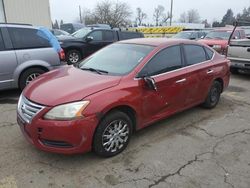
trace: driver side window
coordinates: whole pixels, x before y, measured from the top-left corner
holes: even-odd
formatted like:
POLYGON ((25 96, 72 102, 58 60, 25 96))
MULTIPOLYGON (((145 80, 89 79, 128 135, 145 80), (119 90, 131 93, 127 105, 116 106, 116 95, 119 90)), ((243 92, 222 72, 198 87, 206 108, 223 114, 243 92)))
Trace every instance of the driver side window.
POLYGON ((93 37, 93 41, 102 41, 103 40, 102 31, 94 31, 88 35, 90 36, 88 37, 93 37))
POLYGON ((151 61, 146 64, 142 71, 143 73, 147 73, 148 76, 152 76, 175 70, 184 67, 182 66, 182 62, 181 49, 179 45, 177 46, 175 46, 169 47, 161 51, 153 57, 151 61))

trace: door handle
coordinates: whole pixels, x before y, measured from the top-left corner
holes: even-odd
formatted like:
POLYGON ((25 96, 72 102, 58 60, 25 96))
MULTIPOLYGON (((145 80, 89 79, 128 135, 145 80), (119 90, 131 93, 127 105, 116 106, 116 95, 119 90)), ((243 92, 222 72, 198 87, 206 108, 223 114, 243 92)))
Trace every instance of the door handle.
POLYGON ((180 83, 186 82, 186 78, 176 81, 177 84, 180 83))
POLYGON ((247 52, 250 52, 250 48, 247 48, 247 52))
POLYGON ((208 69, 207 74, 211 74, 215 71, 213 70, 209 70, 208 69))

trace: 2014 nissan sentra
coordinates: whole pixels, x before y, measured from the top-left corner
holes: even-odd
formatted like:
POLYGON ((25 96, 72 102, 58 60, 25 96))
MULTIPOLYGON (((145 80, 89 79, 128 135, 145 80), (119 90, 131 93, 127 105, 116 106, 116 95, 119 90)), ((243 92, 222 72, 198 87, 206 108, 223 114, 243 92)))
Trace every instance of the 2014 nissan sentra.
POLYGON ((218 104, 221 94, 228 85, 230 77, 229 68, 230 61, 207 46, 194 41, 159 39, 134 39, 116 43, 104 48, 81 62, 78 68, 71 66, 66 67, 44 74, 28 85, 20 97, 17 112, 17 120, 26 139, 38 148, 45 151, 67 154, 82 153, 94 150, 99 156, 110 157, 116 155, 126 148, 133 132, 176 113, 201 104, 207 108, 213 108, 218 104))

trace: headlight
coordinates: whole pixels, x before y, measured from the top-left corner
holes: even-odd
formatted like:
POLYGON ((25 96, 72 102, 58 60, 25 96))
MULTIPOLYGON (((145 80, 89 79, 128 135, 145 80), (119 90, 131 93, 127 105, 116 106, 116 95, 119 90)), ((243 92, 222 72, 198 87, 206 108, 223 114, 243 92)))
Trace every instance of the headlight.
POLYGON ((90 102, 88 101, 83 101, 79 102, 76 102, 63 105, 57 106, 52 109, 48 112, 47 113, 44 117, 45 119, 50 120, 70 120, 77 119, 83 117, 82 113, 86 107, 87 107, 90 102))
POLYGON ((221 49, 223 47, 220 45, 214 45, 213 48, 217 49, 221 49))

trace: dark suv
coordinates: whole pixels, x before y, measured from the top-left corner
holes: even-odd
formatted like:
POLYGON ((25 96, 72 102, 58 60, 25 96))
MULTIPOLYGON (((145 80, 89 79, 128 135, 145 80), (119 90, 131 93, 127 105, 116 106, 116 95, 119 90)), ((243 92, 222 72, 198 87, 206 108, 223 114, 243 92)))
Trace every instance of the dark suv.
POLYGON ((144 38, 143 34, 139 32, 133 32, 116 30, 108 29, 98 28, 84 27, 86 28, 81 29, 74 33, 70 36, 63 37, 59 37, 59 39, 61 46, 64 50, 66 55, 66 61, 70 64, 75 64, 77 63, 86 57, 97 51, 105 46, 118 41, 137 38, 144 38))

